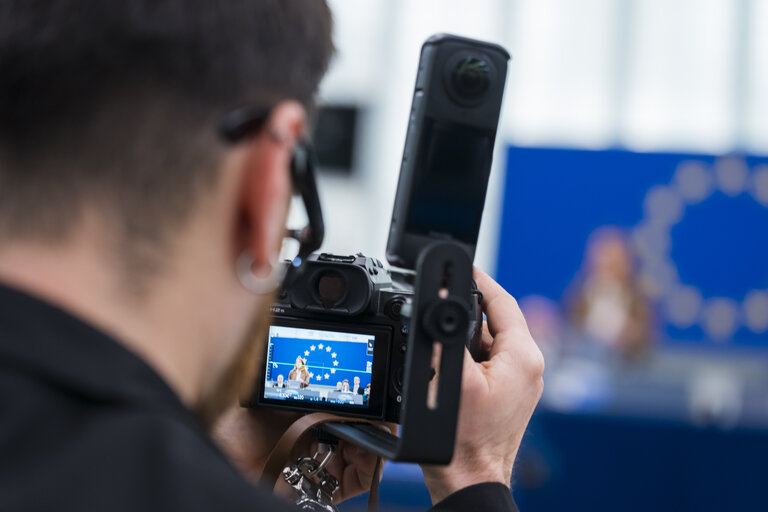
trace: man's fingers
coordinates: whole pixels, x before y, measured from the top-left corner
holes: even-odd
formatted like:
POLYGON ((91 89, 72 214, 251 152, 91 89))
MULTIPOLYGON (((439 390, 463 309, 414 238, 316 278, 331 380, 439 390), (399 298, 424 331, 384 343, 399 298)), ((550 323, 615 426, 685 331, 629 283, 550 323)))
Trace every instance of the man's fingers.
POLYGON ((477 284, 478 288, 483 294, 483 309, 487 317, 488 323, 488 328, 491 336, 496 337, 498 333, 522 327, 527 329, 527 325, 518 305, 516 300, 488 275, 476 267, 474 269, 474 278, 477 284))
POLYGON ((490 358, 491 351, 493 344, 494 338, 490 333, 487 322, 483 322, 481 337, 481 342, 480 355, 481 359, 477 362, 486 361, 490 358))
POLYGON ((371 453, 350 443, 344 442, 340 444, 342 458, 336 461, 338 465, 332 473, 337 474, 342 485, 343 499, 347 499, 360 494, 369 490, 375 469, 377 457, 371 453))
POLYGON ((467 347, 465 347, 464 352, 462 375, 462 394, 471 400, 478 392, 482 392, 487 390, 482 388, 487 388, 488 383, 481 369, 481 365, 475 362, 467 347))
POLYGON ((532 376, 540 377, 544 367, 544 361, 540 350, 531 336, 523 315, 515 299, 490 277, 476 267, 474 276, 479 288, 484 294, 483 307, 488 320, 488 331, 493 339, 489 360, 496 363, 514 364, 532 376))

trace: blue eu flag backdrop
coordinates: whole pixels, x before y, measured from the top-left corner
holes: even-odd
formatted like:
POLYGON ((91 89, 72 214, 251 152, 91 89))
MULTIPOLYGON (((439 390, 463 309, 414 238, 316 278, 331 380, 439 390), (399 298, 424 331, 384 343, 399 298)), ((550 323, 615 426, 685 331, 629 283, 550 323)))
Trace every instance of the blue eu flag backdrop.
POLYGON ((632 249, 637 274, 648 284, 659 336, 668 343, 683 342, 768 347, 768 158, 738 155, 655 154, 620 151, 557 150, 510 147, 508 153, 503 216, 498 257, 497 278, 518 299, 532 294, 559 301, 580 271, 589 234, 604 225, 616 226, 626 233, 632 249))

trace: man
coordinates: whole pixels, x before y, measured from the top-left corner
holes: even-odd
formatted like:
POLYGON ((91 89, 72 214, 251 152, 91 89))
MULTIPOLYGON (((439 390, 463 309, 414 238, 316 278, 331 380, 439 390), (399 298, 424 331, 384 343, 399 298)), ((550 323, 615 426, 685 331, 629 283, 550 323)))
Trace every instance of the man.
MULTIPOLYGON (((293 510, 292 505, 254 483, 272 446, 295 416, 260 410, 250 412, 236 407, 238 395, 250 391, 261 356, 291 190, 289 163, 297 142, 305 134, 308 109, 332 52, 329 11, 320 0, 110 0, 0 0, 0 283, 0 510, 155 511, 293 510), (218 134, 220 123, 233 109, 245 106, 268 113, 243 125, 240 134, 224 144, 218 134), (215 426, 219 446, 210 436, 215 426)), ((541 391, 543 362, 514 300, 480 271, 475 277, 485 296, 487 361, 478 364, 466 355, 455 456, 448 467, 422 467, 436 510, 513 510, 509 486, 514 456, 541 391)), ((365 491, 374 473, 374 457, 344 443, 327 468, 340 479, 339 500, 365 491)))
POLYGON ((345 393, 349 393, 350 391, 349 387, 349 383, 348 379, 344 379, 342 382, 342 387, 341 391, 345 393))
POLYGON ((279 374, 276 379, 276 381, 273 385, 273 387, 282 388, 286 387, 286 385, 284 381, 284 376, 281 374, 279 374))
POLYGON ((353 384, 352 391, 353 393, 362 395, 364 392, 363 388, 360 385, 360 378, 356 375, 353 379, 353 384))

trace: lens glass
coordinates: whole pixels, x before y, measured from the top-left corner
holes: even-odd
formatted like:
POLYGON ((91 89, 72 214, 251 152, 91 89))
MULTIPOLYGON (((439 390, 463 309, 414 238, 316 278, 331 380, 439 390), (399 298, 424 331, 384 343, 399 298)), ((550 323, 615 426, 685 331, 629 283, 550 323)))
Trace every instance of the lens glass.
POLYGON ((490 85, 490 70, 486 61, 475 57, 468 56, 460 60, 456 65, 452 73, 452 82, 454 87, 459 94, 466 99, 470 100, 479 98, 482 94, 486 92, 490 85))

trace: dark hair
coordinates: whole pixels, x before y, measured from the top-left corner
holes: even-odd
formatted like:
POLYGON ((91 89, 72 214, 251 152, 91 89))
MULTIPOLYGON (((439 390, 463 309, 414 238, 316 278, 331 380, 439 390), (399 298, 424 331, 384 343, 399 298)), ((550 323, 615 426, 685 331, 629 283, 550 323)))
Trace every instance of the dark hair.
POLYGON ((66 234, 84 208, 107 206, 108 215, 113 215, 126 250, 134 255, 133 262, 144 266, 160 251, 169 231, 187 218, 201 190, 213 183, 221 148, 216 141, 217 124, 230 109, 245 105, 268 107, 283 99, 297 99, 310 108, 319 82, 332 55, 331 18, 327 5, 320 0, 0 0, 0 240, 27 237, 53 240, 66 234))

